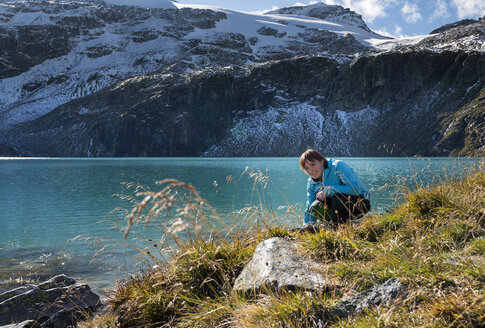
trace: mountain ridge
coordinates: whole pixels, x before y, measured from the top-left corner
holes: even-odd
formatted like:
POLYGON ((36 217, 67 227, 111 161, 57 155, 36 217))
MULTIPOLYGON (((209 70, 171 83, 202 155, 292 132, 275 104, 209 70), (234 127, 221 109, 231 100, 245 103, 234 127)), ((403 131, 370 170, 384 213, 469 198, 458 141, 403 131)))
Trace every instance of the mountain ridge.
MULTIPOLYGON (((0 80, 0 87, 11 99, 1 98, 3 110, 0 114, 0 142, 22 154, 38 156, 295 156, 304 148, 311 146, 339 156, 364 156, 387 155, 378 148, 383 144, 394 144, 408 154, 445 155, 460 153, 460 149, 449 149, 449 144, 460 148, 459 143, 439 142, 447 135, 443 124, 478 95, 483 88, 484 71, 484 20, 448 27, 441 33, 418 38, 390 40, 368 31, 358 23, 359 15, 342 8, 333 9, 347 14, 341 20, 357 21, 330 31, 323 28, 340 24, 317 18, 305 19, 305 27, 296 13, 308 14, 316 8, 319 15, 328 15, 328 8, 323 5, 290 8, 261 15, 253 15, 217 8, 148 9, 104 4, 100 1, 83 1, 69 4, 57 1, 39 11, 29 10, 43 17, 38 23, 62 21, 69 32, 77 35, 69 45, 68 54, 46 60, 18 75, 0 80), (247 27, 243 23, 264 19, 259 25, 247 27), (58 14, 46 18, 46 12, 58 14), (420 127, 412 134, 413 125, 420 127)), ((15 15, 0 11, 0 29, 13 28, 7 22, 23 11, 16 8, 15 15)), ((484 133, 479 132, 474 144, 477 152, 483 151, 484 133)), ((29 5, 42 4, 34 1, 29 5)))

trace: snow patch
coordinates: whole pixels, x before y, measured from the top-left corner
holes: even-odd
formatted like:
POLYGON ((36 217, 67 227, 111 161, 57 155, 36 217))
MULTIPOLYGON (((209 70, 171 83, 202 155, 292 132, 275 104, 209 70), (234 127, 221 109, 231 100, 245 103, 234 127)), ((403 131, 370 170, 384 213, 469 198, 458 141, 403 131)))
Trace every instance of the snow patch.
POLYGON ((144 8, 171 9, 177 9, 177 7, 172 1, 168 0, 105 0, 106 4, 123 5, 132 6, 136 6, 144 8))
POLYGON ((466 92, 467 94, 471 92, 470 91, 476 87, 481 85, 481 80, 479 79, 476 83, 467 88, 466 92))
POLYGON ((8 25, 13 26, 39 25, 55 25, 55 23, 50 20, 50 15, 46 14, 42 12, 18 12, 8 21, 8 25))
POLYGON ((230 136, 219 145, 212 146, 205 152, 205 156, 263 155, 261 156, 296 155, 308 148, 320 149, 327 154, 343 156, 358 155, 360 147, 366 144, 368 138, 367 132, 378 124, 378 120, 381 112, 371 107, 367 107, 359 111, 349 112, 338 110, 332 113, 328 112, 322 113, 319 107, 306 103, 291 103, 286 106, 255 110, 242 115, 234 121, 234 126, 230 131, 230 136))
POLYGON ((404 46, 413 45, 430 36, 428 35, 418 35, 420 36, 407 37, 388 40, 388 39, 371 38, 366 40, 371 45, 379 50, 384 51, 390 51, 397 48, 404 46))

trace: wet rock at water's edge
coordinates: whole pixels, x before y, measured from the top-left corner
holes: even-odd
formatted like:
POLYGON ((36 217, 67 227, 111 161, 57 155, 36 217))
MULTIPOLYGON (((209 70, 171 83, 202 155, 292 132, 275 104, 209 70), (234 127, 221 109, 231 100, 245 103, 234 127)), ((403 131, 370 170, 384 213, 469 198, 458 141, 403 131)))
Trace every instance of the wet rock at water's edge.
POLYGON ((45 327, 54 328, 67 327, 75 324, 78 320, 85 319, 87 315, 95 313, 102 304, 98 295, 92 292, 89 286, 84 284, 77 284, 75 280, 64 275, 58 275, 45 282, 35 285, 29 285, 20 287, 4 293, 0 294, 0 325, 11 328, 30 327, 45 327))

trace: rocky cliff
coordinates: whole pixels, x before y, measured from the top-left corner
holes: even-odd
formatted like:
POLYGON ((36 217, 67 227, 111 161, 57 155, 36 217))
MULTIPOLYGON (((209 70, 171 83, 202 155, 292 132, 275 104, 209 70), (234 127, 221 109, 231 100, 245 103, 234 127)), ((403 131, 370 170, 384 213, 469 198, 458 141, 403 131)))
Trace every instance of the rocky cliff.
MULTIPOLYGON (((204 9, 147 9, 109 5, 91 1, 83 3, 84 19, 67 19, 74 34, 67 46, 56 49, 65 55, 43 52, 26 66, 12 62, 2 72, 1 87, 18 93, 3 98, 4 105, 0 115, 3 119, 0 142, 25 155, 76 156, 295 156, 308 147, 315 147, 332 156, 370 156, 391 155, 390 148, 382 145, 391 145, 393 155, 446 155, 483 154, 485 142, 483 94, 485 75, 485 20, 455 24, 412 43, 386 39, 371 32, 357 14, 336 6, 317 5, 289 8, 267 14, 267 23, 254 26, 254 31, 227 30, 231 23, 248 19, 242 13, 204 9), (39 68, 72 60, 73 51, 89 63, 101 65, 100 58, 107 56, 119 63, 128 58, 135 61, 121 69, 103 68, 96 71, 89 65, 72 65, 66 72, 62 67, 34 83, 28 79, 39 68), (324 19, 345 22, 357 31, 351 35, 323 29, 324 19), (122 29, 131 32, 129 39, 114 38, 119 44, 110 48, 99 40, 101 33, 114 33, 122 29), (313 26, 303 26, 297 19, 299 14, 315 21, 313 26), (79 51, 87 39, 97 41, 98 46, 82 47, 84 54, 79 51), (143 50, 143 54, 133 55, 133 43, 143 50), (83 30, 82 23, 92 26, 83 30)), ((17 29, 11 22, 15 15, 3 13, 6 29, 17 29)), ((62 2, 58 1, 51 6, 63 14, 62 2)), ((55 21, 58 16, 48 13, 49 22, 55 21)), ((42 17, 46 18, 46 7, 42 7, 42 17)))

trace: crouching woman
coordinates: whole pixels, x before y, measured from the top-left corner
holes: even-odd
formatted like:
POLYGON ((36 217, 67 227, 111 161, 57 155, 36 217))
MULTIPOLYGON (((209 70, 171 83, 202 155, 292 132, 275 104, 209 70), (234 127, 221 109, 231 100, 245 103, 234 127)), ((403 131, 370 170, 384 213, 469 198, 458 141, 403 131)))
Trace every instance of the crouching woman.
POLYGON ((301 155, 299 163, 302 170, 309 176, 307 188, 307 207, 304 217, 304 226, 312 226, 316 224, 318 219, 330 224, 335 225, 348 222, 361 217, 371 209, 368 191, 358 178, 351 167, 339 160, 324 158, 317 150, 309 149, 301 155))

